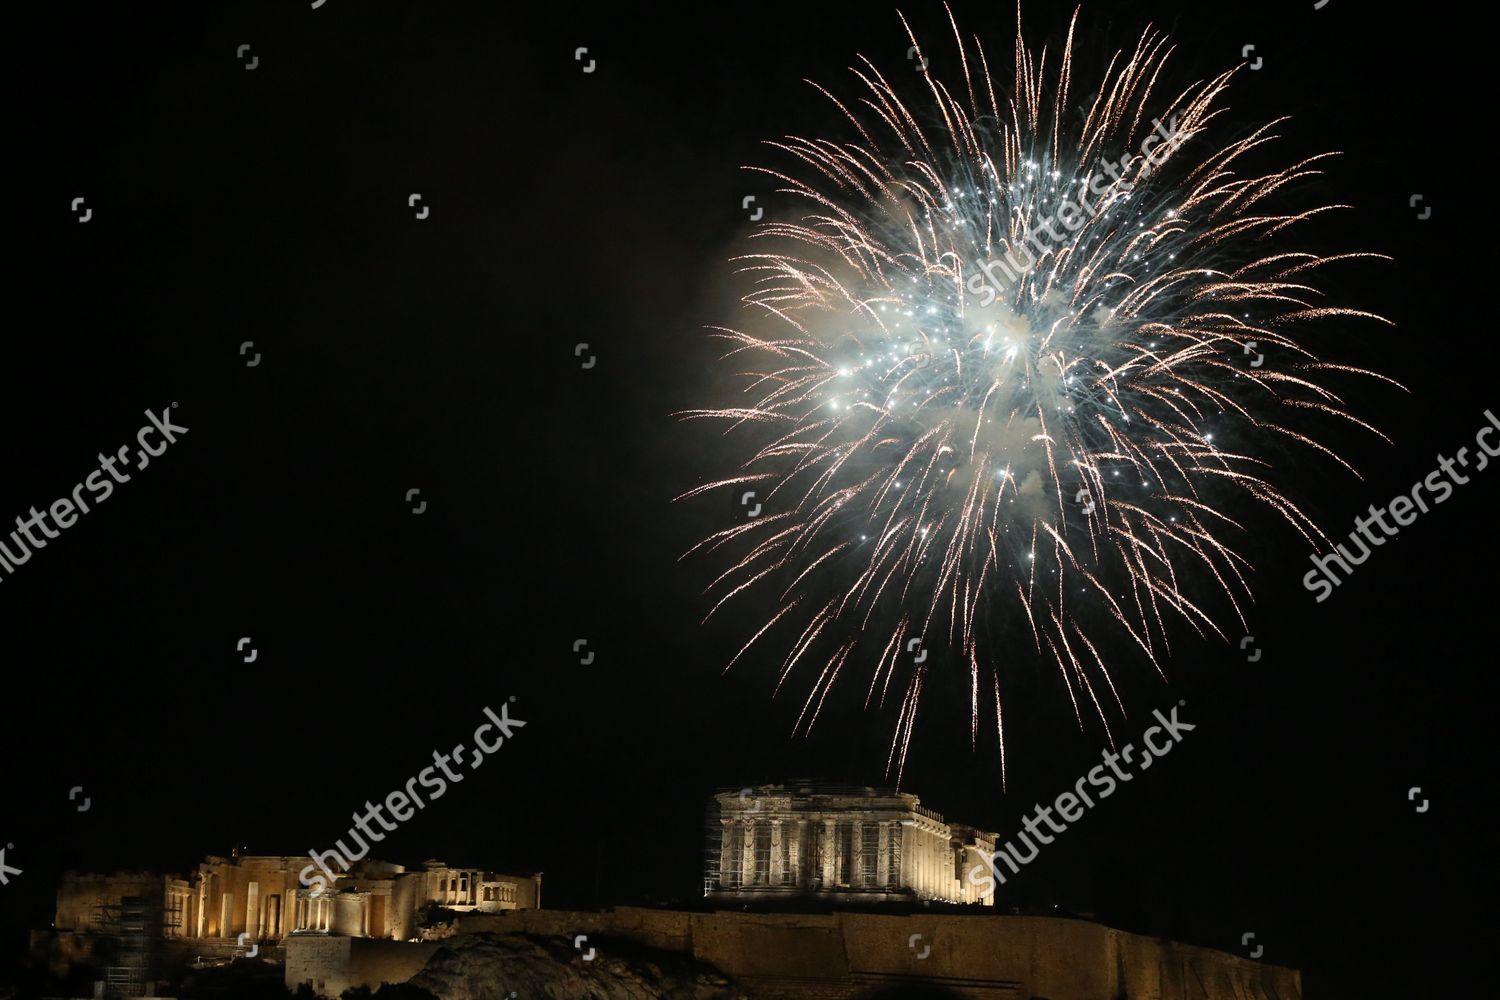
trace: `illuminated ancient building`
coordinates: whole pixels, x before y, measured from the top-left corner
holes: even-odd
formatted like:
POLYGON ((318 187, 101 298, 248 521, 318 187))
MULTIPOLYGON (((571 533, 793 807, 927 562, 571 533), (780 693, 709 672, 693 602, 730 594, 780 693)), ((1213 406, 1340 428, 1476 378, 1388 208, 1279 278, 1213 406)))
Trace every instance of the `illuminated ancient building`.
POLYGON ((720 792, 710 804, 704 894, 715 901, 768 901, 800 895, 850 902, 887 902, 932 900, 993 905, 993 895, 986 896, 964 876, 994 853, 996 834, 946 822, 941 815, 921 806, 917 796, 892 790, 793 783, 720 792))
POLYGON ((511 875, 470 868, 454 868, 432 859, 417 870, 375 860, 363 860, 327 880, 307 856, 255 856, 234 854, 228 858, 209 856, 187 877, 146 873, 93 874, 65 873, 59 887, 53 934, 102 935, 111 933, 111 914, 127 900, 161 901, 160 936, 165 939, 232 940, 239 944, 276 943, 292 935, 311 934, 406 940, 419 936, 423 910, 432 905, 457 911, 490 913, 540 906, 541 874, 511 875))

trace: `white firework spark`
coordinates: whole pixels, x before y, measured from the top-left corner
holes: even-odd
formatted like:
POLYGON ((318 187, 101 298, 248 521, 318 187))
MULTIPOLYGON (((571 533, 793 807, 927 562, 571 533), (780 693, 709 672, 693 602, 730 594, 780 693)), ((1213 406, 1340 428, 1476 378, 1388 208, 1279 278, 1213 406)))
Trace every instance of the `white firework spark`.
POLYGON ((1315 320, 1380 316, 1321 304, 1309 276, 1329 262, 1377 254, 1321 256, 1284 247, 1284 232, 1335 205, 1283 212, 1267 207, 1271 195, 1318 172, 1324 153, 1267 174, 1244 170, 1248 154, 1271 141, 1275 121, 1219 147, 1206 138, 1234 69, 1160 102, 1153 91, 1171 49, 1165 36, 1148 28, 1132 52, 1116 54, 1097 89, 1073 110, 1073 26, 1053 71, 1016 36, 1014 86, 998 89, 978 39, 965 41, 953 23, 962 78, 956 91, 923 73, 925 111, 914 113, 868 59, 852 69, 865 88, 854 109, 818 86, 855 128, 859 141, 789 137, 769 143, 795 165, 763 169, 806 214, 760 225, 755 235, 773 248, 736 259, 754 283, 742 301, 755 314, 748 329, 714 328, 749 384, 734 404, 682 414, 727 422, 726 434, 755 439, 738 471, 683 495, 750 485, 777 510, 714 533, 691 551, 734 548, 733 565, 712 583, 713 610, 764 591, 772 612, 735 658, 778 626, 793 631, 776 690, 803 663, 816 675, 797 725, 811 727, 846 666, 873 663, 864 703, 885 702, 896 679, 901 706, 886 770, 901 774, 928 670, 967 671, 971 745, 982 718, 993 718, 1004 773, 1003 679, 993 637, 1020 629, 1061 674, 1076 718, 1124 713, 1104 650, 1125 640, 1160 670, 1171 623, 1226 637, 1208 597, 1244 623, 1249 559, 1226 540, 1243 529, 1226 511, 1237 494, 1277 512, 1312 544, 1327 538, 1275 484, 1266 440, 1274 435, 1354 469, 1301 428, 1315 411, 1368 428, 1323 381, 1335 374, 1379 375, 1321 360, 1293 338, 1315 320), (911 651, 917 641, 950 653, 929 663, 911 651), (1257 449, 1214 442, 1215 426, 1257 449))

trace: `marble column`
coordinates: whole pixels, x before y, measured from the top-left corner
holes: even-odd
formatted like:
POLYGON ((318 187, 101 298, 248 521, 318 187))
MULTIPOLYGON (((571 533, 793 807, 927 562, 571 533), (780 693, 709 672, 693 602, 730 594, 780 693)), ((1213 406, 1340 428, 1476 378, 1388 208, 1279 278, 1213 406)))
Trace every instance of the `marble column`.
POLYGON ((253 881, 248 883, 246 894, 246 909, 245 920, 243 929, 252 941, 260 940, 260 905, 259 884, 253 881))
POLYGON ((876 861, 875 872, 877 884, 882 889, 887 888, 889 884, 889 847, 890 823, 881 820, 878 825, 877 848, 878 853, 876 861))
POLYGON ((718 874, 718 884, 720 888, 730 888, 734 885, 733 872, 736 828, 729 820, 723 820, 721 824, 721 843, 720 866, 718 874))
POLYGON ((914 890, 917 888, 915 861, 916 857, 916 827, 903 822, 901 833, 902 853, 901 863, 902 881, 903 887, 914 890))
POLYGON ((742 824, 743 848, 741 860, 741 871, 742 885, 749 886, 754 885, 756 866, 756 824, 754 820, 744 820, 742 824))
POLYGON ((802 882, 801 860, 800 853, 803 825, 801 820, 791 820, 784 836, 789 836, 787 864, 790 870, 787 879, 787 885, 801 886, 802 882))
POLYGON ((863 868, 864 853, 863 844, 863 822, 859 820, 853 820, 851 824, 852 829, 851 840, 850 885, 857 887, 864 887, 863 868))
POLYGON ((205 937, 207 928, 206 923, 209 883, 212 876, 202 876, 199 883, 199 897, 196 930, 196 937, 201 938, 205 937))
POLYGON ((825 818, 822 822, 823 858, 823 882, 825 890, 831 888, 836 884, 836 861, 835 850, 836 846, 835 827, 835 820, 825 818))
POLYGON ((771 820, 769 872, 769 885, 778 886, 783 884, 784 875, 782 851, 783 823, 779 820, 771 820))

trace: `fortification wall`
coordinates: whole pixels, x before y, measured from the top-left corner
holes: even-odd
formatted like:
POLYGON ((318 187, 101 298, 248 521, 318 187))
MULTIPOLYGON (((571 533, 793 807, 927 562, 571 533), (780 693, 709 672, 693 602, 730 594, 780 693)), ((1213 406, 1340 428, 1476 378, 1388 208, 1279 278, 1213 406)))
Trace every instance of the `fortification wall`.
MULTIPOLYGON (((937 987, 969 1000, 1302 1000, 1300 973, 1217 951, 1133 934, 1086 921, 1031 916, 822 914, 698 913, 622 908, 610 912, 522 911, 460 917, 459 933, 525 934, 590 939, 579 950, 579 962, 588 946, 607 953, 610 938, 689 955, 719 968, 759 1000, 863 1000, 901 986, 937 987)), ((327 982, 376 988, 383 982, 405 982, 444 942, 407 943, 354 939, 342 972, 328 965, 334 954, 325 946, 318 956, 318 970, 327 982)), ((287 985, 302 983, 307 962, 294 958, 299 940, 288 940, 287 985)))

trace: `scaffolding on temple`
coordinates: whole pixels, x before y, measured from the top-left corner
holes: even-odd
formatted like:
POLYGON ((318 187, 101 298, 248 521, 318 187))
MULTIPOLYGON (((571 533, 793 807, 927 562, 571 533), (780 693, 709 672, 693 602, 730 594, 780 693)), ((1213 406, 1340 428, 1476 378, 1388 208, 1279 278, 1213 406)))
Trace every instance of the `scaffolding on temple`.
POLYGON ((798 779, 778 785, 718 789, 706 805, 704 832, 704 897, 744 890, 759 895, 816 894, 828 892, 900 893, 902 843, 885 802, 886 818, 861 823, 860 806, 900 794, 893 790, 798 779))
POLYGON ((148 989, 156 980, 160 965, 160 943, 169 932, 181 932, 182 913, 179 907, 165 905, 161 897, 126 896, 117 904, 106 904, 96 908, 96 921, 113 945, 113 961, 104 967, 104 995, 109 998, 150 996, 148 989))
POLYGON ((799 896, 859 905, 922 902, 994 905, 983 881, 970 877, 994 857, 997 835, 966 824, 946 822, 941 813, 922 806, 915 794, 894 789, 797 779, 775 784, 719 789, 710 798, 705 809, 703 896, 718 902, 765 905, 799 896))
POLYGON ((707 897, 724 887, 720 883, 723 854, 722 811, 717 799, 711 796, 705 808, 704 833, 705 840, 704 857, 704 875, 703 896, 707 897))

